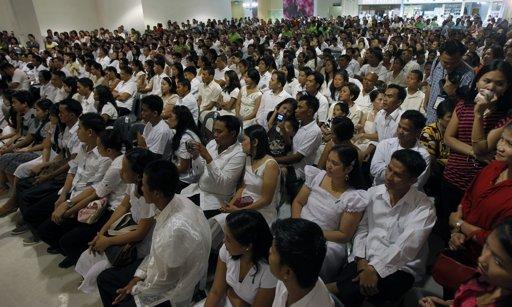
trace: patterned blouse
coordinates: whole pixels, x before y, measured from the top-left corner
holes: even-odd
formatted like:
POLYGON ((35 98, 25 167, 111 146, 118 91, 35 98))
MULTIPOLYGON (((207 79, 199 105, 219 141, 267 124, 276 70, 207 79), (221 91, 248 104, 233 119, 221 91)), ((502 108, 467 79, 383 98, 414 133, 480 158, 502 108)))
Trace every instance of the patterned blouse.
POLYGON ((420 138, 420 143, 428 150, 429 154, 439 160, 442 159, 448 159, 449 153, 450 155, 450 150, 448 146, 444 143, 444 138, 443 134, 440 130, 437 121, 424 127, 421 133, 420 138))

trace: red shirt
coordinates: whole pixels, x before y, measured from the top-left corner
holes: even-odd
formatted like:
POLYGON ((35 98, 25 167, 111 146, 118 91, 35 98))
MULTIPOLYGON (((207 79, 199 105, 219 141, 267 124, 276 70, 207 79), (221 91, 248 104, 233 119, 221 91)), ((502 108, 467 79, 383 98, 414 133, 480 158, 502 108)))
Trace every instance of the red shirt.
POLYGON ((473 225, 483 229, 476 232, 473 238, 480 246, 483 246, 487 237, 496 226, 512 216, 512 180, 508 179, 496 184, 495 183, 501 173, 509 166, 504 162, 494 161, 479 172, 468 188, 461 202, 463 220, 473 225))

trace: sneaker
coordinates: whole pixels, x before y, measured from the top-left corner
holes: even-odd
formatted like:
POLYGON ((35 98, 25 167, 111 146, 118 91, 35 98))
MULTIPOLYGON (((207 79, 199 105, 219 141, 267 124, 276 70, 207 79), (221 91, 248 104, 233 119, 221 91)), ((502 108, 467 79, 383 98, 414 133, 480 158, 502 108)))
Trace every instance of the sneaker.
POLYGON ((40 241, 41 240, 33 236, 32 236, 28 238, 23 240, 23 245, 26 246, 30 246, 38 244, 40 241))
POLYGON ((65 259, 61 261, 58 265, 61 268, 67 268, 71 267, 75 265, 75 261, 68 257, 65 258, 65 259))
POLYGON ((24 233, 28 231, 29 229, 28 225, 26 224, 20 224, 22 225, 17 225, 16 228, 15 228, 11 231, 11 235, 19 235, 24 233))

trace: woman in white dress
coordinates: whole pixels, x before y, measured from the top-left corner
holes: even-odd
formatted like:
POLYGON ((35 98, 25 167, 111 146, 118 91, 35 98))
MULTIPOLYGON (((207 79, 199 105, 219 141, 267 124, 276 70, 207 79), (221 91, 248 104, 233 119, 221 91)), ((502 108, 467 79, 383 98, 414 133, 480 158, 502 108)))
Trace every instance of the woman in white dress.
POLYGON ((100 85, 105 84, 106 80, 105 82, 104 72, 102 67, 101 64, 94 62, 91 66, 91 75, 90 77, 94 84, 94 87, 96 87, 100 85))
POLYGON ((176 88, 176 83, 168 77, 164 77, 162 80, 161 86, 162 94, 162 99, 164 104, 162 114, 162 116, 165 120, 169 116, 173 106, 177 104, 180 98, 177 93, 176 88))
POLYGON ((361 151, 361 152, 365 152, 372 141, 377 141, 378 139, 376 134, 375 119, 376 115, 382 108, 382 103, 384 98, 384 94, 382 91, 374 90, 369 95, 372 102, 373 107, 371 111, 365 115, 360 125, 356 125, 356 129, 359 133, 355 136, 354 143, 361 151))
POLYGON ((246 86, 242 87, 236 104, 236 116, 243 119, 243 127, 247 127, 254 124, 256 115, 259 108, 260 99, 259 99, 262 95, 261 91, 257 88, 260 78, 259 72, 255 69, 249 69, 244 77, 245 82, 246 86))
POLYGON ((240 93, 240 81, 236 72, 232 70, 228 70, 225 74, 225 85, 219 97, 218 104, 218 110, 221 115, 235 115, 235 109, 236 103, 240 93))
POLYGON ((86 293, 91 293, 97 290, 96 279, 99 274, 106 269, 112 266, 104 252, 110 246, 121 246, 130 243, 138 242, 136 246, 138 259, 144 258, 149 252, 151 241, 151 233, 154 223, 154 218, 156 207, 152 204, 147 204, 141 194, 141 190, 143 172, 146 165, 153 161, 157 160, 161 157, 153 153, 148 150, 139 148, 136 148, 126 153, 123 159, 120 174, 122 180, 127 186, 126 194, 110 218, 101 229, 96 237, 89 243, 90 248, 82 253, 76 265, 75 269, 84 279, 78 289, 86 293), (112 237, 106 236, 108 230, 112 224, 127 213, 131 213, 132 218, 137 224, 137 228, 125 234, 112 237))
POLYGON ((221 204, 220 210, 222 213, 213 217, 211 222, 212 230, 212 247, 217 249, 220 245, 222 236, 222 228, 224 227, 226 216, 232 212, 251 209, 256 210, 261 213, 269 225, 273 223, 277 217, 277 206, 279 202, 280 178, 280 169, 278 163, 269 154, 269 146, 268 137, 265 129, 259 125, 254 125, 244 129, 244 138, 242 144, 242 149, 247 156, 244 177, 242 186, 236 192, 232 199, 226 204, 221 204))
POLYGON ((320 274, 324 281, 329 282, 334 280, 339 270, 345 262, 347 257, 347 244, 351 241, 368 203, 366 191, 360 189, 364 187, 357 151, 353 146, 340 145, 333 148, 329 155, 325 171, 312 166, 305 166, 305 183, 292 204, 292 218, 301 218, 315 222, 322 228, 327 242, 327 253, 320 274))
POLYGON ((203 306, 214 307, 249 306, 268 307, 272 306, 277 279, 272 275, 268 262, 268 256, 272 241, 272 236, 269 228, 265 220, 259 212, 251 210, 244 210, 229 214, 226 219, 225 236, 225 242, 220 251, 216 269, 214 282, 205 302, 197 303, 196 307, 203 306))

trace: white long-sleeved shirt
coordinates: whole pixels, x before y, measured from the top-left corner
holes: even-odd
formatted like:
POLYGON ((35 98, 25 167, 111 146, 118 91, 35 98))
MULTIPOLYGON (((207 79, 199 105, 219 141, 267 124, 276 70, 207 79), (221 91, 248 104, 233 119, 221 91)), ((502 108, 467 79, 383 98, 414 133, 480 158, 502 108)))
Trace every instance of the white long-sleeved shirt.
POLYGON ((395 137, 398 125, 402 112, 400 107, 396 109, 390 114, 387 114, 385 110, 380 110, 377 114, 375 118, 375 124, 379 142, 386 139, 395 137))
MULTIPOLYGON (((384 183, 385 171, 389 162, 390 164, 392 154, 396 151, 404 148, 399 143, 398 138, 394 137, 379 142, 376 148, 375 153, 371 161, 370 172, 374 179, 374 186, 384 183)), ((427 167, 423 173, 419 176, 417 181, 414 185, 421 191, 430 174, 430 169, 431 157, 428 151, 418 142, 416 142, 415 146, 410 149, 420 153, 427 165, 427 167)))
POLYGON ((198 183, 190 185, 182 191, 181 195, 190 196, 200 194, 200 205, 203 210, 215 210, 220 208, 220 203, 229 201, 236 189, 237 184, 242 175, 244 169, 246 156, 243 152, 240 143, 235 143, 220 153, 218 151, 218 145, 214 139, 205 146, 213 160, 208 164, 204 163, 204 168, 198 183))
POLYGON ((150 253, 138 267, 135 276, 144 279, 133 287, 132 292, 137 306, 153 306, 162 302, 170 300, 171 304, 178 307, 189 306, 194 292, 195 286, 206 273, 211 242, 210 228, 206 219, 200 209, 185 197, 177 194, 156 218, 156 222, 152 238, 150 253))
POLYGON ((428 253, 427 239, 436 221, 436 215, 433 201, 424 194, 413 187, 392 207, 389 194, 384 184, 368 189, 370 202, 354 236, 353 252, 350 257, 352 261, 356 257, 366 259, 375 269, 382 279, 400 270, 412 274, 418 281, 424 272, 428 253))

